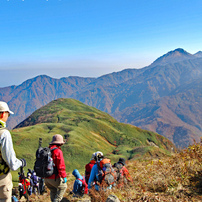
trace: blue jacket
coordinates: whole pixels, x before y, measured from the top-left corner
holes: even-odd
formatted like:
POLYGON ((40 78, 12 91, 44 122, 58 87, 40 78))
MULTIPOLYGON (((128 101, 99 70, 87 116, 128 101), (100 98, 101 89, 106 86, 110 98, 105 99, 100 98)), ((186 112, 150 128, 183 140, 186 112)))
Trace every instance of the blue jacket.
MULTIPOLYGON (((91 189, 94 184, 95 184, 95 188, 98 192, 100 188, 100 186, 94 183, 94 182, 99 181, 98 174, 98 167, 96 162, 95 164, 92 168, 90 175, 90 177, 88 183, 88 189, 91 189)), ((110 185, 110 186, 105 189, 111 189, 112 187, 112 185, 110 185)))
MULTIPOLYGON (((88 189, 91 189, 94 184, 94 182, 98 181, 98 169, 97 162, 92 168, 90 175, 90 177, 88 183, 88 189)), ((95 188, 98 192, 99 190, 99 185, 95 184, 95 188)))
POLYGON ((73 190, 74 194, 82 194, 82 182, 79 180, 78 179, 84 180, 83 179, 83 178, 77 169, 75 169, 72 173, 76 178, 76 179, 73 186, 73 190))

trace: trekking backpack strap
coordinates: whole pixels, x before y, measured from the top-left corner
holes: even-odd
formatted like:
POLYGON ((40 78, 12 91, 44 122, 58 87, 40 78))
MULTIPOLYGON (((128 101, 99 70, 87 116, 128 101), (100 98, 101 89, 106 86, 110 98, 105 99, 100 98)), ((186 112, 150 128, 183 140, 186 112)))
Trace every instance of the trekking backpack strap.
MULTIPOLYGON (((56 165, 54 165, 53 169, 54 167, 54 172, 53 172, 55 175, 55 180, 56 182, 56 178, 58 174, 58 171, 56 165)), ((52 157, 52 152, 57 149, 59 148, 57 147, 55 147, 51 149, 51 155, 52 157)))
POLYGON ((84 193, 85 194, 89 193, 88 192, 88 185, 85 180, 85 177, 83 176, 82 175, 83 179, 82 181, 79 177, 78 180, 82 182, 82 185, 84 193))
MULTIPOLYGON (((1 150, 0 151, 0 176, 8 173, 10 170, 9 166, 7 164, 2 157, 1 150)), ((0 127, 0 138, 1 136, 7 129, 5 128, 0 127)))
POLYGON ((96 179, 96 185, 98 183, 102 184, 101 183, 104 177, 104 173, 100 165, 100 162, 95 163, 97 164, 98 171, 97 178, 99 179, 96 179))

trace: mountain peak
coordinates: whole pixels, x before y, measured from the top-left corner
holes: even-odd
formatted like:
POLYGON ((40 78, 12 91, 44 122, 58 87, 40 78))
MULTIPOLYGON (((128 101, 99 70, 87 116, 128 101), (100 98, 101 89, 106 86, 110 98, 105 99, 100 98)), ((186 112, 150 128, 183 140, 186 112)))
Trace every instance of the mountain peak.
POLYGON ((181 48, 178 48, 173 51, 168 52, 168 53, 175 52, 173 53, 178 52, 184 54, 190 54, 188 52, 181 48))
POLYGON ((183 60, 192 59, 195 57, 195 56, 189 53, 183 49, 182 48, 178 48, 172 51, 169 51, 169 52, 160 57, 152 63, 152 66, 157 65, 165 65, 165 64, 178 62, 183 60))
POLYGON ((197 57, 202 57, 202 51, 198 51, 198 52, 193 55, 197 57))

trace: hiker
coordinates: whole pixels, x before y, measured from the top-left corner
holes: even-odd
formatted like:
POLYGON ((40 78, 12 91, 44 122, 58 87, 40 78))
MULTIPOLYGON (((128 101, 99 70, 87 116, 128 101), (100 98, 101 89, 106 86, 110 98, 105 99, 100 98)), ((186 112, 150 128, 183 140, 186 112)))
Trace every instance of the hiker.
POLYGON ((18 197, 18 190, 19 189, 15 188, 13 189, 12 190, 12 196, 11 201, 14 202, 19 202, 18 197))
POLYGON ((95 153, 93 153, 92 156, 92 158, 91 158, 89 163, 85 165, 85 180, 88 185, 88 182, 92 168, 96 162, 95 159, 95 153))
POLYGON ((98 168, 97 163, 103 159, 104 157, 103 153, 98 151, 98 152, 95 153, 95 160, 96 162, 92 168, 90 175, 90 177, 88 183, 88 189, 89 189, 93 188, 91 187, 95 185, 95 188, 98 192, 99 190, 99 185, 96 183, 94 182, 97 182, 99 180, 98 177, 98 168))
POLYGON ((23 198, 21 197, 23 196, 27 199, 28 199, 27 196, 26 191, 22 183, 19 183, 18 189, 19 191, 19 199, 23 198))
POLYGON ((42 196, 45 191, 44 179, 43 178, 39 178, 39 192, 42 196))
POLYGON ((28 194, 31 195, 32 195, 33 185, 33 180, 31 176, 32 176, 30 172, 29 174, 28 172, 27 179, 30 183, 30 185, 28 187, 28 194))
POLYGON ((13 195, 11 199, 12 202, 19 202, 19 201, 15 195, 13 195))
POLYGON ((88 193, 88 186, 86 182, 85 181, 85 177, 81 176, 81 175, 77 169, 75 169, 72 173, 75 177, 76 179, 74 183, 73 188, 74 197, 82 197, 83 195, 88 193))
POLYGON ((34 171, 32 174, 32 178, 31 176, 33 183, 33 192, 36 196, 37 192, 39 196, 40 195, 39 190, 39 178, 34 171))
POLYGON ((27 176, 28 179, 28 175, 31 174, 32 176, 32 172, 31 169, 28 169, 27 176))
POLYGON ((65 192, 67 188, 67 183, 66 185, 67 179, 67 175, 65 169, 65 163, 62 150, 61 151, 61 146, 65 143, 62 136, 59 134, 57 134, 52 137, 52 140, 49 147, 51 148, 49 149, 57 148, 53 150, 52 151, 52 156, 55 170, 54 174, 49 177, 46 177, 45 179, 45 183, 47 187, 50 191, 50 195, 51 199, 52 202, 60 202, 62 199, 65 192))
POLYGON ((109 179, 108 182, 110 183, 106 185, 108 186, 104 188, 109 189, 113 188, 112 187, 112 183, 116 182, 115 181, 115 172, 114 172, 109 159, 105 158, 102 152, 99 151, 95 153, 95 158, 96 162, 91 171, 90 177, 88 183, 88 187, 89 191, 95 184, 95 188, 98 192, 100 190, 100 186, 104 181, 105 183, 105 177, 110 175, 113 179, 109 179), (107 163, 110 167, 109 166, 110 171, 108 171, 108 167, 105 167, 105 169, 103 169, 102 164, 104 165, 104 161, 107 161, 107 163), (105 171, 107 171, 109 175, 106 175, 105 171), (111 172, 113 171, 114 173, 111 172), (112 175, 113 173, 113 177, 112 175))
POLYGON ((24 173, 18 173, 19 175, 19 185, 20 199, 23 195, 27 200, 28 198, 27 192, 29 185, 30 187, 30 183, 29 180, 25 178, 24 173))
POLYGON ((12 138, 10 133, 6 128, 6 124, 7 120, 10 115, 10 114, 14 114, 9 108, 6 102, 0 101, 0 168, 1 166, 0 175, 0 201, 4 202, 11 201, 12 189, 13 186, 12 181, 12 176, 10 170, 16 171, 19 167, 23 167, 27 165, 25 159, 17 159, 16 156, 13 146, 12 138))
POLYGON ((132 179, 127 168, 126 167, 125 159, 123 158, 119 158, 119 161, 113 165, 114 168, 117 174, 117 177, 116 182, 118 186, 119 187, 123 187, 124 185, 132 182, 132 179))

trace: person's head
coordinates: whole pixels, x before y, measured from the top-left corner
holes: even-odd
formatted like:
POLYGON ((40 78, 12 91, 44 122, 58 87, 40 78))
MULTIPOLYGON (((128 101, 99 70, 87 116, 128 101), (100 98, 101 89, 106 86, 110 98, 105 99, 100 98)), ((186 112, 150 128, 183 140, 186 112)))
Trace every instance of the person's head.
POLYGON ((118 164, 119 163, 120 163, 125 166, 126 165, 125 160, 124 158, 119 158, 118 164))
POLYGON ((64 144, 65 143, 62 136, 59 134, 57 134, 52 137, 52 141, 51 141, 50 145, 59 145, 60 146, 64 144))
POLYGON ((104 158, 104 156, 102 152, 98 151, 95 153, 95 160, 98 161, 99 161, 104 158))
POLYGON ((4 121, 5 123, 7 120, 10 115, 10 114, 14 114, 9 108, 6 102, 0 101, 0 120, 4 121))
POLYGON ((94 160, 95 158, 95 153, 93 153, 91 159, 89 160, 94 160))
POLYGON ((72 173, 77 179, 82 177, 78 170, 76 169, 75 170, 74 169, 72 173))

